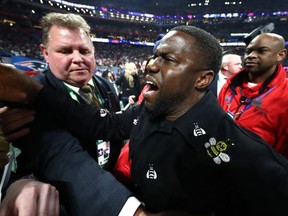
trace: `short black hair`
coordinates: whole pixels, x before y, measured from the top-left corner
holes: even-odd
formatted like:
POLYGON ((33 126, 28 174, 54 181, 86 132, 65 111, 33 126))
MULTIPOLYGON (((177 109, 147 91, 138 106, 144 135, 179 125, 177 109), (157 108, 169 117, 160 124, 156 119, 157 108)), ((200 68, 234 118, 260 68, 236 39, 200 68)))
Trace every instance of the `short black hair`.
POLYGON ((204 30, 197 27, 192 26, 182 25, 183 26, 178 26, 171 29, 170 31, 181 31, 188 34, 194 38, 195 38, 195 42, 193 46, 199 57, 200 64, 202 64, 204 68, 209 70, 213 70, 214 74, 216 75, 219 71, 221 65, 222 57, 222 49, 219 42, 218 41, 215 37, 208 32, 204 30))

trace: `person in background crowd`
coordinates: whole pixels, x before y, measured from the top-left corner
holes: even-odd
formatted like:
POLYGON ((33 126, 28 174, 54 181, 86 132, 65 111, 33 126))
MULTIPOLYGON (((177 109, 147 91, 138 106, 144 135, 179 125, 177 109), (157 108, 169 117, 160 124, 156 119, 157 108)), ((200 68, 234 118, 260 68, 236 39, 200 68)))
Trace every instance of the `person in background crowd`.
POLYGON ((102 76, 103 77, 109 81, 111 83, 115 83, 116 79, 114 73, 108 70, 104 70, 106 71, 103 71, 102 76))
MULTIPOLYGON (((222 57, 222 50, 218 41, 210 34, 198 28, 190 26, 178 26, 170 30, 162 39, 154 54, 154 59, 150 61, 147 66, 148 73, 146 77, 149 88, 143 93, 145 98, 142 104, 126 111, 121 113, 109 113, 98 108, 87 105, 80 105, 49 87, 41 85, 30 78, 20 74, 15 70, 0 65, 0 78, 4 84, 0 87, 0 91, 5 89, 9 90, 0 95, 1 100, 13 102, 33 102, 38 112, 45 110, 49 114, 55 115, 59 121, 76 134, 92 139, 99 138, 103 139, 114 136, 130 137, 131 180, 134 184, 134 191, 149 210, 157 212, 164 210, 176 209, 193 214, 199 214, 228 216, 253 215, 268 215, 287 216, 286 204, 288 200, 288 161, 275 151, 258 136, 236 124, 221 108, 212 92, 208 88, 220 66, 222 57)), ((42 154, 42 160, 50 158, 48 154, 42 154)), ((93 175, 93 166, 85 172, 93 175)), ((88 186, 86 190, 92 191, 88 186)), ((87 194, 83 189, 82 194, 87 194)))
POLYGON ((137 101, 137 99, 142 89, 141 88, 140 81, 139 77, 137 73, 137 68, 135 63, 131 62, 127 62, 124 66, 124 70, 125 70, 124 74, 121 75, 120 78, 116 80, 116 85, 119 86, 120 92, 120 98, 123 103, 123 107, 125 107, 128 103, 128 99, 130 95, 135 95, 137 101))
POLYGON ((259 135, 277 151, 288 158, 288 135, 287 131, 288 125, 288 82, 286 78, 286 72, 280 62, 286 57, 287 52, 285 48, 285 41, 283 37, 274 33, 263 33, 254 38, 247 47, 244 57, 244 70, 232 77, 226 84, 220 94, 218 99, 221 106, 234 121, 245 128, 259 135))
POLYGON ((228 78, 229 78, 238 72, 242 69, 242 57, 238 55, 234 54, 225 54, 222 58, 222 62, 221 67, 219 72, 215 77, 215 78, 212 83, 211 82, 210 88, 215 95, 217 98, 223 86, 226 82, 228 78))
POLYGON ((103 72, 101 76, 110 82, 114 89, 116 93, 117 97, 117 100, 119 95, 118 89, 115 83, 116 81, 116 77, 114 73, 114 72, 107 70, 103 71, 103 72))
POLYGON ((140 86, 142 86, 139 88, 143 89, 143 86, 144 88, 146 82, 145 79, 145 74, 146 76, 145 72, 145 68, 147 63, 147 60, 144 60, 141 64, 139 69, 137 73, 139 77, 140 82, 140 86))

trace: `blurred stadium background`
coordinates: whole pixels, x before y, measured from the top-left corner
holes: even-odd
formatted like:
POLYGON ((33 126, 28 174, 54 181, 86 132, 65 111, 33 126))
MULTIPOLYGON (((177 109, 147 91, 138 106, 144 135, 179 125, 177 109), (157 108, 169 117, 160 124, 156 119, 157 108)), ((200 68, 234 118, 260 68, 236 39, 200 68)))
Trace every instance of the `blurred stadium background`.
MULTIPOLYGON (((254 30, 269 24, 273 26, 273 32, 278 33, 288 40, 288 0, 195 0, 77 0, 70 0, 66 1, 58 0, 0 0, 0 56, 4 62, 13 63, 16 67, 26 70, 30 75, 34 75, 44 70, 46 65, 40 52, 39 45, 41 41, 41 30, 39 26, 39 21, 43 14, 53 11, 65 13, 70 12, 82 15, 92 27, 92 37, 96 50, 97 68, 95 72, 100 73, 105 70, 110 70, 119 73, 125 61, 133 61, 140 67, 142 61, 151 55, 153 46, 159 34, 164 34, 171 28, 178 25, 192 25, 205 29, 216 37, 222 45, 224 52, 230 52, 242 55, 245 48, 244 37, 248 35, 254 30)), ((287 58, 283 65, 288 66, 287 58)))

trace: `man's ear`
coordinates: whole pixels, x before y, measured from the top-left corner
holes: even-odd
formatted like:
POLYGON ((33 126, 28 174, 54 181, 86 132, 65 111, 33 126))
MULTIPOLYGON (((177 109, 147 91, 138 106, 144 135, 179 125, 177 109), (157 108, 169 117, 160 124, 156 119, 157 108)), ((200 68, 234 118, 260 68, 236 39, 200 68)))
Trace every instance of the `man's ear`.
POLYGON ((49 63, 48 54, 48 52, 46 46, 44 44, 40 44, 40 48, 43 55, 47 63, 49 63))
POLYGON ((228 71, 228 64, 223 64, 222 67, 224 70, 228 71))
POLYGON ((279 53, 278 51, 277 59, 279 63, 280 62, 285 58, 287 54, 287 50, 286 49, 282 49, 279 53))
POLYGON ((198 77, 196 81, 196 89, 200 90, 205 89, 210 85, 214 78, 214 72, 211 70, 207 70, 203 71, 200 71, 198 75, 198 77))

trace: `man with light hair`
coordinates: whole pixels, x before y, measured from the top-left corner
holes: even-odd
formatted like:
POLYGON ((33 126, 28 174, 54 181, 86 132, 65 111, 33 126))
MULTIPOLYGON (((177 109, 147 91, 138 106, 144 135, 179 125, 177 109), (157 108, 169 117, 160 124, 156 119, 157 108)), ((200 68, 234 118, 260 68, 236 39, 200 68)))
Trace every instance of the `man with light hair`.
POLYGON ((242 68, 242 59, 240 55, 234 54, 227 54, 222 57, 222 61, 221 68, 219 72, 212 83, 211 84, 210 88, 214 94, 218 97, 220 91, 226 82, 229 77, 230 77, 241 70, 242 68))
MULTIPOLYGON (((46 135, 47 131, 41 132, 38 126, 36 134, 42 141, 35 140, 36 136, 28 136, 12 144, 21 148, 21 153, 17 158, 18 168, 15 178, 24 177, 12 184, 0 206, 0 215, 14 215, 14 212, 21 212, 18 214, 37 215, 33 212, 45 212, 49 215, 54 216, 59 214, 58 189, 60 194, 61 215, 84 215, 106 215, 118 215, 120 211, 127 208, 131 210, 130 206, 123 208, 125 204, 135 200, 130 191, 116 180, 111 173, 103 171, 101 167, 108 170, 113 169, 112 158, 115 154, 115 161, 118 156, 117 150, 121 148, 123 142, 119 140, 108 141, 99 139, 90 141, 83 137, 76 138, 73 134, 51 129, 51 137, 58 137, 55 141, 51 141, 46 135), (38 148, 33 145, 48 143, 50 149, 45 149, 45 155, 53 155, 53 159, 49 160, 49 165, 42 168, 34 152, 38 148), (90 178, 86 170, 81 174, 79 167, 87 167, 96 166, 95 177, 90 178), (92 182, 89 188, 90 192, 85 195, 85 200, 80 195, 87 182, 92 182), (15 205, 10 205, 14 209, 13 213, 9 210, 9 202, 4 201, 18 195, 15 205), (78 144, 75 149, 69 145, 77 141, 83 143, 83 148, 78 144), (26 198, 26 192, 32 197, 39 197, 34 202, 26 198), (77 153, 75 163, 71 163, 72 154, 77 153), (61 156, 58 147, 63 146, 65 150, 61 156), (32 181, 32 171, 39 182, 32 181), (75 174, 80 177, 76 182, 75 174), (28 192, 34 187, 34 193, 28 192), (49 203, 47 209, 43 203, 49 203), (56 187, 41 182, 54 184, 56 187), (95 200, 94 205, 89 201, 95 200), (86 155, 91 155, 87 160, 86 155), (66 162, 70 165, 65 166, 66 162), (91 193, 94 187, 95 191, 91 193)), ((43 85, 51 87, 73 99, 80 104, 90 104, 89 99, 82 90, 89 85, 99 101, 99 108, 114 111, 120 110, 119 102, 113 87, 105 78, 94 75, 96 65, 95 56, 95 49, 90 38, 90 27, 80 15, 56 13, 47 13, 41 20, 42 34, 42 41, 40 48, 46 61, 50 68, 37 78, 43 85)), ((9 146, 0 140, 1 149, 5 154, 9 146)), ((43 116, 39 114, 37 119, 43 116)), ((11 182, 15 179, 11 176, 11 182)), ((49 118, 54 119, 55 115, 49 118)))

